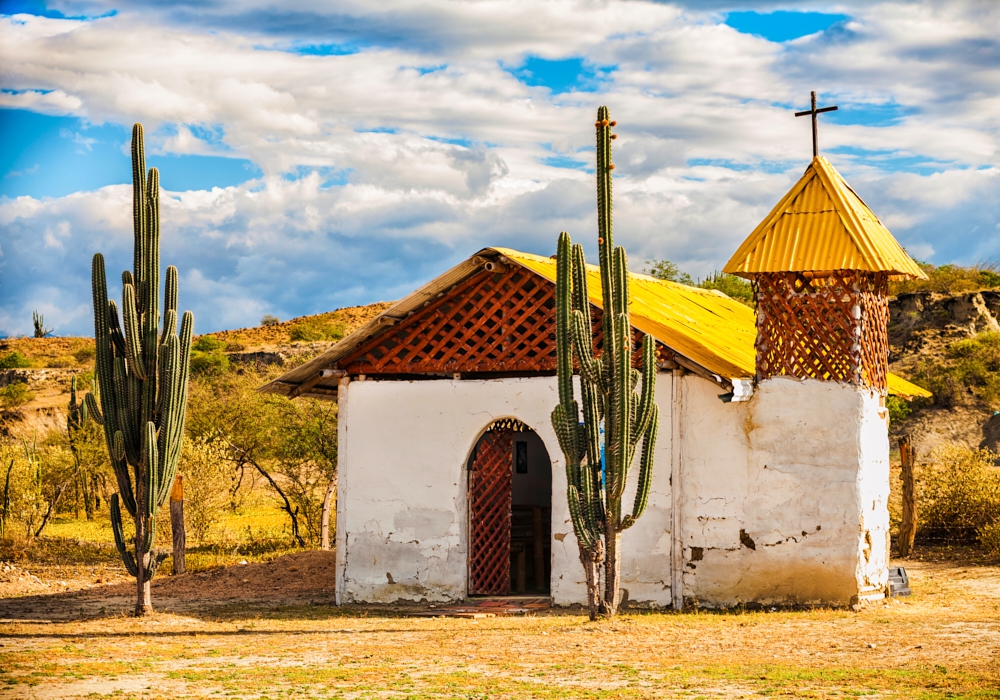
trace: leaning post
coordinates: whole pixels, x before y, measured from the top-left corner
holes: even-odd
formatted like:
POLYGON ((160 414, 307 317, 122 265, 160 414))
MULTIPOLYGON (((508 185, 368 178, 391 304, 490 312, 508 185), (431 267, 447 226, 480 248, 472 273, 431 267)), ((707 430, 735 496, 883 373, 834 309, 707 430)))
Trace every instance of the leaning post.
POLYGON ((909 435, 902 435, 899 440, 902 474, 902 521, 899 529, 898 542, 899 556, 905 558, 911 554, 915 538, 917 522, 914 467, 915 456, 909 435))
POLYGON ((186 533, 184 517, 183 474, 177 473, 170 495, 170 512, 173 552, 173 575, 186 573, 185 551, 186 547, 186 533))

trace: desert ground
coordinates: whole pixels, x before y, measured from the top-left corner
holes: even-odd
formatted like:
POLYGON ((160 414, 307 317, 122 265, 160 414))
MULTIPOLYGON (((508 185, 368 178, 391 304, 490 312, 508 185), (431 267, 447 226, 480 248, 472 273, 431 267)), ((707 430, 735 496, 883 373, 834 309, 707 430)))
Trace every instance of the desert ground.
POLYGON ((972 563, 962 552, 925 553, 905 562, 914 593, 860 609, 784 609, 668 612, 630 611, 611 621, 590 622, 580 610, 551 610, 516 616, 431 617, 437 610, 428 606, 336 607, 333 603, 333 552, 307 551, 175 576, 159 576, 152 589, 157 613, 141 620, 130 617, 134 589, 114 562, 76 564, 19 562, 0 564, 0 698, 192 697, 477 698, 758 698, 778 696, 812 698, 1000 698, 1000 566, 972 563))

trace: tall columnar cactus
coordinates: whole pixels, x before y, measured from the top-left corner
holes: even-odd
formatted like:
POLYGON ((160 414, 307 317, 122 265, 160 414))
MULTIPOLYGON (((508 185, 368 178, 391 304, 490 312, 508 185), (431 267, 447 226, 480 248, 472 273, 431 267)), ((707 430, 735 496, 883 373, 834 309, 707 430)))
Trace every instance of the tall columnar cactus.
POLYGON ((642 373, 633 368, 627 260, 624 248, 614 246, 612 232, 612 126, 607 107, 601 106, 597 118, 597 190, 603 343, 600 357, 595 359, 585 257, 581 244, 573 245, 567 232, 559 234, 557 262, 556 321, 559 402, 551 416, 566 462, 569 507, 587 582, 591 618, 600 613, 615 615, 620 601, 620 533, 632 525, 646 509, 652 480, 653 458, 658 422, 658 408, 654 401, 656 363, 655 340, 647 334, 642 341, 642 373), (636 492, 631 511, 623 516, 622 499, 639 442, 643 442, 636 492), (574 359, 579 368, 580 386, 579 403, 573 384, 574 359), (604 588, 600 587, 599 564, 604 563, 604 588), (601 423, 604 427, 604 450, 602 467, 601 423))
POLYGON ((150 553, 155 533, 155 513, 169 495, 180 455, 186 406, 193 314, 185 311, 177 334, 178 273, 172 265, 166 271, 163 326, 160 330, 159 177, 157 169, 151 168, 146 176, 142 125, 134 124, 132 142, 134 250, 134 271, 123 271, 123 311, 121 324, 115 302, 108 300, 103 256, 99 253, 93 257, 92 277, 96 348, 96 369, 101 405, 89 392, 85 399, 90 416, 103 426, 119 492, 111 497, 111 518, 116 544, 127 570, 137 579, 136 616, 152 611, 149 582, 164 555, 150 553), (135 522, 135 537, 130 550, 122 526, 121 503, 135 522))

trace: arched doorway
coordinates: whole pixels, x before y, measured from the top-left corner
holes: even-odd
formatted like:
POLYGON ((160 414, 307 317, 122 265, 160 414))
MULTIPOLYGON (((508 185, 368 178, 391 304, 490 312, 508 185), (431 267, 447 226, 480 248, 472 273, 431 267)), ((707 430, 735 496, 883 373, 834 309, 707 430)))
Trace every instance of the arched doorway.
POLYGON ((547 593, 549 589, 551 524, 551 465, 547 451, 540 437, 526 425, 514 419, 502 419, 491 424, 476 444, 468 462, 469 524, 469 595, 498 595, 547 593))

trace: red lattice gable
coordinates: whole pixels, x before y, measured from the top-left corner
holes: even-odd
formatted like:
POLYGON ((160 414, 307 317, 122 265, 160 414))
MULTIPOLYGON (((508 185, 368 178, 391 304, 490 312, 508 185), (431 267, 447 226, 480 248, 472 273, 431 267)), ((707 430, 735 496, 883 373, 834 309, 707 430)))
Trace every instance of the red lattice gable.
MULTIPOLYGON (((338 365, 352 374, 497 373, 555 372, 556 366, 555 313, 554 284, 521 267, 512 267, 504 272, 480 271, 441 295, 388 330, 378 335, 341 360, 338 365)), ((599 349, 601 338, 601 310, 591 307, 595 333, 595 344, 599 349)), ((642 334, 634 330, 637 349, 642 334)), ((635 359, 641 360, 641 352, 637 351, 635 359)))

